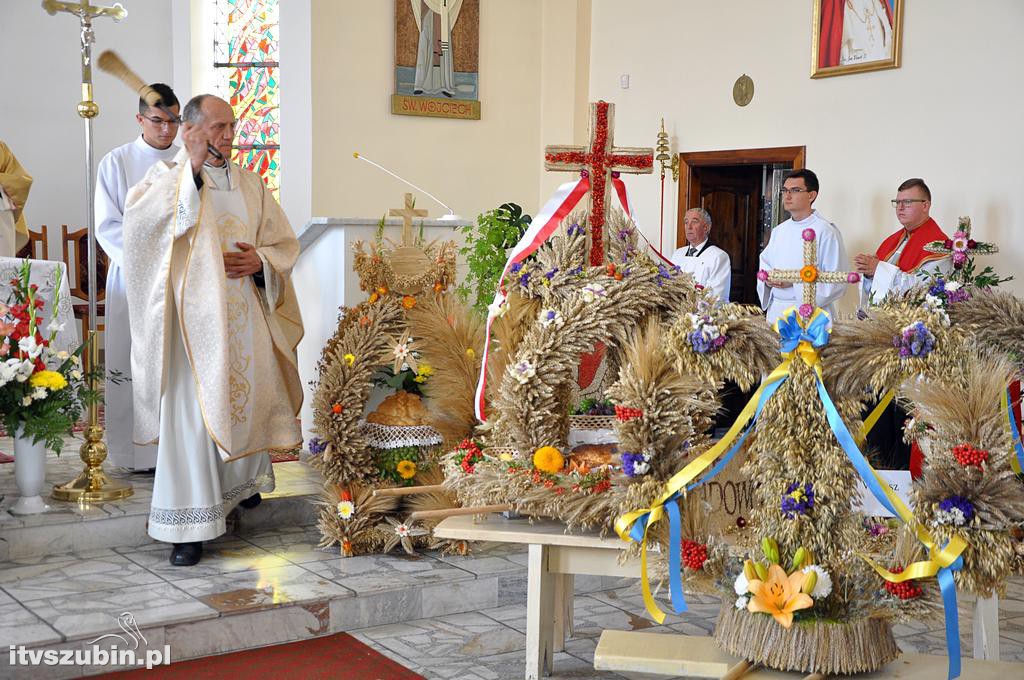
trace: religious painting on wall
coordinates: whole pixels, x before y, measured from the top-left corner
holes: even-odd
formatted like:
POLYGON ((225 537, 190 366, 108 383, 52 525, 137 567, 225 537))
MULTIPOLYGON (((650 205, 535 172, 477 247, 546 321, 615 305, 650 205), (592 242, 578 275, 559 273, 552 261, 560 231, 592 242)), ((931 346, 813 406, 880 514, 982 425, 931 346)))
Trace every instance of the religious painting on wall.
POLYGON ((811 78, 818 78, 900 67, 900 57, 903 10, 903 0, 814 0, 811 78))
POLYGON ((479 0, 395 0, 395 92, 392 96, 392 114, 480 120, 479 83, 479 0))

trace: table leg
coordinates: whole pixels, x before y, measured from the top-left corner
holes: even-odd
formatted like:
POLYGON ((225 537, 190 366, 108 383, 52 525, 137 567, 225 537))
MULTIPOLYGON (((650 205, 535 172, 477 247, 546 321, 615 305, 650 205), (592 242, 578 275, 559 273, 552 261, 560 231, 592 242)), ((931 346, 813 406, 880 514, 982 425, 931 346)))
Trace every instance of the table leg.
POLYGON ((528 563, 526 657, 525 676, 526 680, 538 680, 543 676, 550 675, 552 667, 555 602, 555 576, 548 571, 549 546, 532 544, 529 546, 528 563))
POLYGON ((998 595, 987 598, 978 598, 975 603, 973 625, 973 635, 974 659, 997 661, 1000 659, 1000 646, 998 612, 998 595))
POLYGON ((555 574, 554 579, 554 601, 553 652, 565 651, 565 641, 573 636, 574 574, 555 574))

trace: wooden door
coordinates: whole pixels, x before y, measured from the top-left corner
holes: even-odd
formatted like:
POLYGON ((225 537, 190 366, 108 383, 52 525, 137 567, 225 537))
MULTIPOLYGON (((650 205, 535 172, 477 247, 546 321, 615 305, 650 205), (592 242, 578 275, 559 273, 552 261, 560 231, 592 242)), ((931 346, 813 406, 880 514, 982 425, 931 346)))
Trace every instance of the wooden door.
POLYGON ((762 185, 762 165, 744 165, 739 166, 714 166, 693 168, 693 179, 698 188, 695 193, 698 199, 696 205, 708 211, 712 218, 711 241, 728 253, 731 259, 732 272, 730 301, 757 304, 756 273, 758 269, 759 245, 760 207, 762 185))

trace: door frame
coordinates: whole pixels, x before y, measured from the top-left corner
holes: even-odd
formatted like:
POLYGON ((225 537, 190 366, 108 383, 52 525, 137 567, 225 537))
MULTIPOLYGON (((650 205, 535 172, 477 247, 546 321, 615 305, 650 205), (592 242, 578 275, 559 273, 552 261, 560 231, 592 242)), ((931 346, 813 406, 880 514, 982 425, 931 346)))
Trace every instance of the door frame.
POLYGON ((746 149, 691 152, 679 152, 680 176, 678 186, 676 241, 673 245, 673 249, 685 242, 684 214, 691 205, 691 197, 698 194, 697 181, 693 170, 700 167, 776 163, 790 163, 793 169, 805 168, 806 158, 806 146, 789 146, 746 149))

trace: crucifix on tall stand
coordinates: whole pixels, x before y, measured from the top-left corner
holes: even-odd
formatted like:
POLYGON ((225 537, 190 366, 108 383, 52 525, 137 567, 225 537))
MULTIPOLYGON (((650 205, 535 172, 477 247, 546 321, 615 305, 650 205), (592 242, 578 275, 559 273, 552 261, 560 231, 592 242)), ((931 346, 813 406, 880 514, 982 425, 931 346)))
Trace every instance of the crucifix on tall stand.
POLYGON ((817 250, 816 233, 813 228, 805 228, 802 232, 804 266, 798 270, 773 269, 759 271, 757 277, 761 282, 782 283, 803 283, 803 302, 798 309, 798 314, 806 320, 811 317, 817 307, 816 288, 818 283, 842 283, 855 284, 860 281, 860 274, 856 272, 828 271, 819 270, 817 266, 817 250))
POLYGON ((648 174, 653 172, 653 149, 648 147, 614 147, 613 139, 614 105, 604 101, 599 101, 590 105, 589 146, 550 145, 545 147, 545 169, 553 171, 580 171, 590 181, 589 202, 590 235, 589 262, 592 267, 604 264, 607 246, 604 237, 604 232, 610 213, 610 202, 608 198, 608 188, 613 179, 617 179, 619 173, 648 174))
MULTIPOLYGON (((87 0, 76 2, 63 2, 55 0, 43 0, 42 7, 52 16, 62 11, 78 17, 80 24, 80 47, 82 78, 81 88, 82 99, 77 106, 77 113, 85 122, 86 211, 88 254, 88 333, 85 365, 90 389, 95 391, 97 387, 98 350, 97 335, 97 243, 95 238, 94 193, 95 178, 93 168, 92 119, 99 114, 99 107, 93 99, 92 76, 92 45, 95 40, 91 21, 98 17, 110 17, 119 22, 128 13, 117 3, 110 7, 93 5, 87 0)), ((133 488, 129 483, 108 478, 101 466, 107 455, 107 448, 103 441, 103 429, 98 420, 98 404, 92 402, 89 406, 89 424, 85 433, 85 441, 80 450, 80 456, 85 465, 83 472, 74 480, 54 487, 53 495, 57 500, 88 502, 99 502, 127 498, 133 494, 133 488)))

